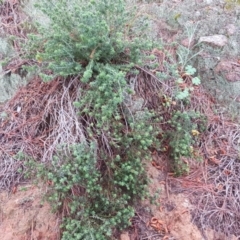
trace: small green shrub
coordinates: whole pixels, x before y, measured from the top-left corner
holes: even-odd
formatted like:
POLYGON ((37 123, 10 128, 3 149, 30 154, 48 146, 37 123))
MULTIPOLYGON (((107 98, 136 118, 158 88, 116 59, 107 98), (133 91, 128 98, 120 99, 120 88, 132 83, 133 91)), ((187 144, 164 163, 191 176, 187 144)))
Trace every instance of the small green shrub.
POLYGON ((80 120, 86 140, 86 143, 77 143, 70 147, 70 152, 64 151, 58 151, 50 164, 40 164, 32 161, 28 162, 28 173, 41 179, 50 184, 47 198, 56 209, 64 212, 63 230, 62 239, 91 239, 102 240, 111 239, 112 229, 121 229, 130 225, 130 219, 134 214, 133 204, 140 198, 146 196, 147 177, 144 168, 143 160, 149 158, 148 148, 155 142, 157 131, 152 127, 153 115, 148 109, 141 109, 136 116, 126 104, 126 99, 131 98, 132 90, 126 76, 129 71, 134 69, 135 64, 140 64, 145 55, 139 50, 147 50, 153 46, 153 42, 149 40, 144 30, 146 26, 143 18, 138 19, 133 8, 127 9, 124 0, 94 0, 90 1, 72 0, 49 1, 43 0, 38 6, 50 20, 50 27, 38 27, 38 33, 29 35, 26 57, 37 60, 37 67, 43 80, 48 81, 57 76, 66 77, 78 77, 81 82, 80 98, 72 104, 79 110, 80 120))
MULTIPOLYGON (((42 179, 49 184, 49 190, 46 197, 52 204, 56 210, 61 210, 64 214, 62 239, 91 239, 102 240, 111 239, 113 229, 120 229, 128 227, 134 214, 133 204, 139 199, 146 196, 147 177, 142 160, 150 158, 148 148, 160 145, 156 138, 158 131, 154 126, 155 113, 141 107, 136 113, 127 103, 134 93, 134 89, 127 77, 128 73, 137 76, 139 68, 146 72, 154 70, 161 81, 166 79, 179 77, 177 64, 163 63, 168 69, 167 74, 158 69, 159 61, 149 50, 154 47, 160 48, 145 32, 148 21, 145 17, 139 16, 134 8, 126 8, 125 1, 121 0, 93 0, 89 1, 77 0, 70 0, 49 1, 43 0, 37 5, 50 20, 49 26, 37 26, 38 34, 29 34, 29 41, 25 47, 25 56, 35 61, 35 68, 44 81, 50 81, 55 77, 78 78, 81 83, 79 98, 73 104, 79 111, 79 123, 83 128, 83 133, 87 142, 76 143, 67 148, 63 146, 63 150, 58 150, 50 163, 40 164, 30 160, 27 165, 29 175, 42 179), (144 60, 147 70, 140 66, 144 60)), ((196 116, 189 112, 175 112, 172 116, 170 122, 171 130, 166 134, 171 148, 171 156, 174 160, 174 168, 177 175, 188 172, 187 166, 181 158, 192 156, 191 147, 196 141, 191 131, 199 129, 195 122, 196 116)), ((176 96, 170 98, 180 102, 188 98, 192 86, 200 84, 200 80, 192 77, 196 70, 187 65, 184 70, 190 82, 186 88, 187 94, 179 90, 178 84, 186 80, 182 78, 174 83, 177 90, 176 96)), ((171 103, 166 101, 166 107, 170 109, 171 103)), ((161 85, 151 87, 156 91, 161 85)))
POLYGON ((134 216, 134 212, 133 205, 139 197, 142 198, 146 196, 147 192, 147 177, 143 165, 142 158, 148 158, 148 153, 147 148, 151 145, 154 138, 153 128, 145 125, 142 121, 129 126, 129 133, 125 134, 117 129, 125 130, 125 126, 116 124, 116 129, 112 134, 119 140, 111 144, 114 155, 110 156, 103 150, 98 148, 96 141, 89 144, 77 144, 71 147, 71 152, 67 155, 61 152, 59 152, 48 166, 31 161, 29 162, 27 167, 30 174, 44 180, 50 185, 49 190, 46 196, 48 201, 50 201, 56 210, 61 210, 66 212, 63 224, 63 232, 62 239, 110 239, 113 228, 120 229, 128 227, 130 223, 130 218, 134 216))
POLYGON ((205 131, 206 119, 199 113, 193 111, 187 112, 176 111, 172 115, 171 119, 169 121, 171 128, 167 135, 169 139, 170 155, 173 160, 173 167, 174 171, 177 176, 188 173, 190 169, 189 170, 189 165, 187 159, 193 157, 195 157, 193 153, 194 146, 198 143, 198 137, 201 132, 205 131))
POLYGON ((179 85, 184 84, 182 83, 187 83, 187 86, 182 89, 179 89, 178 87, 176 94, 176 99, 179 100, 187 100, 189 99, 191 95, 191 91, 195 90, 194 89, 194 86, 200 85, 201 84, 201 80, 197 77, 193 77, 193 75, 196 73, 196 69, 191 66, 192 65, 188 65, 185 67, 185 71, 183 73, 185 80, 181 76, 177 79, 176 83, 179 85))
POLYGON ((91 77, 92 68, 95 62, 105 64, 109 63, 118 64, 126 64, 126 62, 136 62, 141 61, 140 49, 146 49, 151 47, 151 43, 145 40, 149 37, 145 34, 145 30, 147 21, 141 20, 141 29, 135 27, 136 23, 135 8, 127 10, 125 1, 121 0, 114 1, 110 0, 101 1, 99 0, 86 1, 80 0, 74 0, 68 1, 64 0, 56 1, 47 1, 45 0, 36 5, 50 20, 49 27, 38 26, 38 34, 29 34, 29 40, 27 44, 24 48, 29 50, 27 53, 29 58, 35 58, 41 65, 41 76, 46 80, 50 80, 54 76, 62 76, 77 75, 84 76, 82 81, 88 81, 91 77), (142 41, 143 37, 146 39, 142 41))

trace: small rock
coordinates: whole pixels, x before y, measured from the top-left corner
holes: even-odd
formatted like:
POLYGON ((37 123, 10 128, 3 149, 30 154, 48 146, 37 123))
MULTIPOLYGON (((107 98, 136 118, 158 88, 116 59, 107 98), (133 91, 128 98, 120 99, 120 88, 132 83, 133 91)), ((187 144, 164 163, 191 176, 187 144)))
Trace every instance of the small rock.
POLYGON ((120 236, 120 240, 130 240, 129 234, 127 233, 122 233, 120 236))
POLYGON ((233 35, 236 31, 236 28, 234 24, 229 24, 225 27, 227 31, 228 36, 229 35, 233 35))
POLYGON ((8 39, 2 38, 0 38, 0 54, 6 57, 7 55, 11 55, 12 54, 12 50, 10 45, 7 40, 8 39))
POLYGON ((237 61, 232 60, 223 60, 221 61, 220 61, 214 70, 216 74, 220 74, 220 73, 224 76, 227 81, 231 82, 235 82, 240 81, 240 64, 237 63, 237 61))
POLYGON ((208 43, 212 44, 216 46, 222 47, 226 45, 228 41, 227 37, 223 35, 211 35, 213 36, 208 36, 200 37, 199 42, 202 43, 200 42, 208 43))

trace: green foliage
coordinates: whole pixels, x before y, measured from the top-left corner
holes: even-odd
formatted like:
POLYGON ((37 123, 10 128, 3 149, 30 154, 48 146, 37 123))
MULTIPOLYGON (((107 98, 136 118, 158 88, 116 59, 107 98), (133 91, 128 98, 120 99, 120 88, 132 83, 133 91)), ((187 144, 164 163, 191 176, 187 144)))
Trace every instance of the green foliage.
POLYGON ((88 144, 77 144, 71 147, 71 152, 67 155, 60 151, 54 158, 51 164, 48 166, 31 161, 27 164, 28 172, 33 176, 37 175, 39 179, 42 179, 50 185, 47 195, 47 200, 51 202, 55 210, 64 209, 68 212, 63 223, 63 234, 62 239, 110 239, 112 232, 112 228, 120 229, 125 228, 130 224, 129 219, 134 216, 134 210, 132 206, 137 198, 146 196, 146 189, 147 179, 142 162, 142 158, 147 158, 148 154, 146 150, 152 143, 154 138, 153 128, 146 125, 142 122, 131 123, 127 134, 122 133, 126 126, 115 121, 112 132, 116 142, 111 143, 114 155, 110 156, 106 151, 98 148, 97 143, 93 141, 88 144))
POLYGON ((192 78, 192 84, 196 85, 200 85, 201 84, 201 80, 197 77, 193 77, 195 78, 192 78))
POLYGON ((170 125, 172 129, 168 132, 167 136, 169 140, 170 151, 170 155, 173 160, 173 168, 176 175, 188 174, 189 170, 188 158, 194 157, 194 147, 198 141, 198 137, 201 132, 205 131, 206 119, 199 113, 193 111, 187 112, 176 111, 172 115, 171 119, 169 121, 170 125))
POLYGON ((225 5, 225 9, 230 10, 234 9, 235 8, 239 5, 240 5, 240 0, 225 0, 226 4, 225 5))
POLYGON ((192 65, 187 65, 185 68, 185 72, 187 75, 191 75, 190 76, 195 74, 196 73, 196 69, 191 66, 192 65))
POLYGON ((77 0, 65 1, 67 0, 55 1, 47 1, 45 0, 36 5, 50 20, 50 27, 38 27, 38 34, 30 34, 28 44, 24 47, 29 49, 28 53, 28 57, 36 59, 41 64, 41 70, 48 70, 48 75, 41 71, 41 75, 45 80, 49 80, 49 70, 55 76, 59 75, 63 76, 76 75, 84 76, 82 81, 88 81, 91 77, 92 65, 96 62, 104 64, 109 63, 117 63, 136 62, 140 60, 140 49, 145 49, 151 47, 151 42, 142 41, 142 37, 148 38, 144 33, 144 23, 140 30, 134 27, 136 22, 133 9, 126 10, 125 1, 121 0, 114 1, 110 0, 101 1, 97 0, 89 1, 77 0))
POLYGON ((57 210, 65 211, 65 219, 62 226, 63 230, 62 239, 91 239, 102 240, 111 239, 112 229, 121 229, 130 225, 130 219, 134 214, 133 204, 141 197, 146 196, 147 177, 144 168, 143 159, 149 159, 148 148, 154 143, 157 132, 152 125, 153 114, 146 109, 141 109, 139 116, 135 116, 130 110, 125 112, 125 100, 133 94, 125 75, 131 70, 135 71, 134 64, 139 64, 145 56, 139 50, 152 48, 152 43, 144 33, 146 20, 137 18, 134 9, 126 9, 124 0, 94 0, 90 1, 72 0, 49 1, 43 0, 37 6, 50 18, 50 27, 38 27, 38 34, 31 34, 29 37, 27 57, 35 59, 40 70, 39 75, 47 82, 55 76, 69 77, 76 76, 81 81, 80 98, 73 103, 79 112, 84 134, 86 138, 86 143, 79 143, 71 146, 69 154, 64 150, 57 152, 52 162, 47 165, 30 161, 28 165, 28 173, 44 180, 50 185, 47 198, 57 210))
POLYGON ((201 80, 197 77, 193 77, 193 76, 196 72, 196 69, 190 65, 187 65, 183 74, 184 75, 184 79, 180 76, 176 81, 176 82, 178 85, 185 84, 186 86, 182 89, 178 89, 176 93, 176 99, 179 100, 188 100, 191 95, 190 93, 193 89, 194 91, 194 86, 199 85, 201 84, 201 80))
MULTIPOLYGON (((197 70, 193 67, 191 65, 187 65, 185 69, 185 74, 190 75, 188 76, 193 76, 196 72, 197 70)), ((192 83, 193 85, 197 85, 201 84, 201 80, 197 77, 193 77, 195 78, 192 78, 192 83)))
MULTIPOLYGON (((105 123, 105 127, 108 128, 109 124, 107 124, 113 115, 116 118, 120 118, 119 114, 117 111, 119 106, 123 101, 123 90, 127 85, 124 72, 120 71, 115 67, 108 64, 95 63, 91 68, 94 73, 92 76, 95 79, 89 84, 89 88, 87 92, 83 88, 82 93, 83 96, 80 101, 74 103, 76 107, 79 107, 80 111, 84 114, 89 114, 93 118, 97 119, 97 127, 101 127, 105 123)), ((81 81, 85 82, 86 78, 86 74, 85 73, 81 81)))
MULTIPOLYGON (((129 226, 129 220, 134 214, 133 204, 141 197, 146 196, 147 177, 142 160, 150 158, 148 148, 153 145, 157 147, 156 136, 158 132, 153 126, 154 114, 147 109, 142 109, 136 114, 125 102, 134 93, 126 77, 129 72, 133 75, 137 74, 136 65, 140 66, 143 60, 147 63, 148 69, 158 69, 159 62, 155 55, 151 54, 148 50, 157 46, 145 33, 147 18, 137 15, 136 10, 132 8, 126 8, 125 1, 121 0, 93 0, 89 1, 77 0, 68 0, 51 1, 43 0, 37 6, 49 19, 49 26, 38 26, 36 34, 30 34, 25 56, 35 60, 38 73, 44 81, 48 81, 57 76, 68 77, 77 77, 81 81, 80 98, 73 103, 79 112, 79 119, 86 142, 73 145, 66 149, 56 151, 54 158, 48 165, 29 161, 28 166, 28 174, 43 180, 50 185, 46 196, 56 210, 61 210, 64 214, 62 239, 91 239, 102 240, 111 239, 112 229, 121 229, 129 226)), ((188 112, 175 112, 172 116, 170 123, 171 130, 166 137, 169 141, 176 174, 182 174, 188 172, 188 166, 181 157, 188 157, 192 155, 192 147, 197 137, 192 135, 192 131, 200 128, 194 123, 197 117, 193 114, 188 112)), ((179 89, 174 98, 165 97, 167 108, 171 107, 173 98, 181 101, 188 99, 193 86, 200 84, 200 79, 191 77, 197 71, 190 66, 186 66, 184 74, 187 78, 179 77, 176 64, 164 62, 164 67, 170 72, 164 73, 160 70, 156 70, 156 76, 162 79, 173 78, 179 78, 175 83, 177 89, 179 84, 191 80, 185 89, 179 89)))
POLYGON ((190 96, 189 91, 189 89, 187 88, 183 89, 185 90, 179 91, 176 95, 176 99, 181 100, 183 100, 189 97, 190 96))

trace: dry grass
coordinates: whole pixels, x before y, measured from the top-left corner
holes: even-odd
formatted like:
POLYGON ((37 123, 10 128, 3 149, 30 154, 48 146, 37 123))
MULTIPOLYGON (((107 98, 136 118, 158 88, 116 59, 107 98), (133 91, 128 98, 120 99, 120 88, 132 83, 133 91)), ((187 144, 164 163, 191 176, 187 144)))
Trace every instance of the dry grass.
POLYGON ((77 78, 73 78, 65 80, 60 78, 55 79, 49 83, 43 83, 40 79, 36 77, 25 87, 21 88, 10 101, 5 104, 1 110, 8 116, 1 120, 0 141, 0 148, 1 152, 0 159, 0 172, 1 176, 0 189, 7 188, 18 183, 23 175, 18 173, 18 169, 23 167, 23 162, 18 160, 15 156, 17 153, 21 152, 32 158, 43 162, 47 162, 52 159, 53 155, 58 147, 62 146, 62 151, 68 151, 68 147, 73 143, 86 141, 83 132, 83 127, 79 120, 79 116, 76 110, 73 106, 73 101, 79 98, 79 92, 80 82, 77 78))
POLYGON ((236 236, 240 235, 240 217, 238 213, 240 212, 240 189, 239 176, 240 158, 239 154, 240 132, 240 128, 239 124, 233 122, 222 112, 220 107, 218 108, 211 96, 207 95, 205 89, 199 88, 195 93, 191 102, 191 108, 200 110, 207 116, 208 120, 207 132, 202 136, 201 143, 199 147, 199 151, 203 157, 202 165, 193 166, 190 175, 177 179, 171 178, 173 192, 178 192, 185 191, 191 194, 191 198, 197 209, 192 213, 194 222, 198 225, 203 232, 208 228, 214 229, 217 232, 222 232, 227 236, 233 234, 236 236))

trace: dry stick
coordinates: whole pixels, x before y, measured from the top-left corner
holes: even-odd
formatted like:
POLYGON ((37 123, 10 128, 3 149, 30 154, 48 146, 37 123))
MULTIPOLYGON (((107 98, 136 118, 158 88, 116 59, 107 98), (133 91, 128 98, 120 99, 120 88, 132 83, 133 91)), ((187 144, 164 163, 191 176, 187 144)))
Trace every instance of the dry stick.
MULTIPOLYGON (((161 82, 161 84, 162 84, 168 88, 169 86, 161 81, 159 81, 161 80, 154 75, 154 74, 147 70, 143 68, 138 65, 134 64, 136 65, 133 66, 140 70, 151 76, 152 78, 159 82, 161 82)), ((123 60, 122 61, 122 62, 130 64, 130 62, 123 60)))
POLYGON ((163 85, 168 88, 169 86, 161 81, 159 81, 161 80, 154 75, 154 74, 147 70, 137 65, 135 65, 135 67, 149 75, 154 79, 159 82, 163 85))

